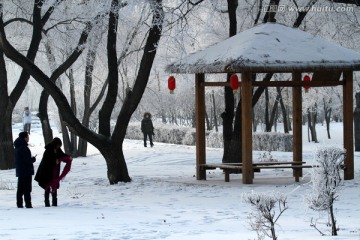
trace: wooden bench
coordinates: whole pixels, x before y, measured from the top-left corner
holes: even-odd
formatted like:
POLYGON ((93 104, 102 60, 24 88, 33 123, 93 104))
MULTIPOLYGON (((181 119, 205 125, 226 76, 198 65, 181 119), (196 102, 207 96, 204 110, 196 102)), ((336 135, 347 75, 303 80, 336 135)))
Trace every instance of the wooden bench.
MULTIPOLYGON (((261 169, 282 169, 287 168, 296 169, 311 168, 314 166, 310 165, 305 165, 306 162, 292 162, 294 161, 287 162, 281 161, 283 162, 270 161, 272 162, 261 162, 253 163, 253 175, 255 171, 256 172, 260 172, 261 169)), ((223 170, 225 177, 225 182, 229 182, 230 180, 230 174, 237 174, 242 173, 242 163, 222 163, 218 164, 201 164, 200 167, 201 170, 213 170, 218 168, 222 170, 223 170)), ((295 176, 295 180, 298 182, 300 176, 295 176)))

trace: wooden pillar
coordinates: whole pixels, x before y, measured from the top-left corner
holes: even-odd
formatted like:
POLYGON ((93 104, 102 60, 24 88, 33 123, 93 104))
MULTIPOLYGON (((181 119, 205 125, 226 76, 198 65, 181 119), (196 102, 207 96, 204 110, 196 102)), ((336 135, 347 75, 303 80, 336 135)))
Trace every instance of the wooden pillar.
POLYGON ((344 164, 345 165, 344 174, 344 179, 349 180, 354 179, 354 151, 353 128, 353 71, 348 71, 343 73, 343 79, 344 83, 343 88, 343 129, 344 147, 346 150, 346 156, 344 164))
MULTIPOLYGON (((293 87, 292 91, 293 91, 292 97, 293 107, 293 161, 296 162, 302 162, 302 107, 302 88, 300 87, 293 87)), ((293 169, 293 176, 295 177, 295 181, 299 183, 299 178, 302 177, 302 169, 300 168, 298 169, 293 169)), ((301 81, 301 73, 299 72, 295 72, 292 74, 292 78, 294 82, 298 82, 301 81)))
POLYGON ((241 82, 242 86, 241 90, 242 98, 241 105, 242 103, 242 180, 243 184, 253 184, 253 176, 252 153, 252 80, 250 72, 244 72, 241 76, 241 82))
POLYGON ((206 155, 205 132, 205 88, 202 84, 205 78, 204 74, 195 74, 195 94, 196 128, 196 174, 197 180, 206 180, 206 170, 200 168, 200 165, 206 163, 206 155))

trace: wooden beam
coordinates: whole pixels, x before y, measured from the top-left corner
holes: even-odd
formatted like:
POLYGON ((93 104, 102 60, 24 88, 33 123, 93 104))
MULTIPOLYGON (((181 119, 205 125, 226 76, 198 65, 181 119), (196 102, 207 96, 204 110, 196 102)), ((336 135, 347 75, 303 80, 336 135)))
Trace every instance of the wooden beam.
MULTIPOLYGON (((298 86, 293 88, 292 103, 293 101, 293 161, 296 162, 302 162, 302 90, 300 86, 298 86)), ((295 177, 295 181, 299 183, 299 178, 302 177, 302 169, 293 169, 293 176, 295 177)), ((296 72, 292 74, 293 82, 296 83, 301 82, 301 74, 300 72, 296 72)))
POLYGON ((335 86, 339 86, 344 84, 343 81, 313 81, 307 82, 301 81, 301 75, 299 81, 268 81, 270 82, 257 81, 253 82, 253 86, 270 87, 296 87, 301 86, 301 87, 305 86, 316 87, 335 86))
MULTIPOLYGON (((262 81, 254 81, 253 80, 252 85, 258 87, 297 87, 299 86, 304 87, 302 86, 318 87, 339 86, 344 85, 344 81, 323 81, 321 80, 306 82, 300 80, 300 81, 293 82, 295 81, 270 81, 266 82, 262 81)), ((200 85, 203 87, 219 87, 230 86, 230 82, 204 82, 200 85)), ((239 86, 241 87, 242 86, 241 82, 239 82, 239 86)))
POLYGON ((215 87, 219 87, 230 86, 230 82, 204 82, 200 85, 202 86, 215 87))
POLYGON ((244 72, 241 76, 242 85, 241 94, 242 102, 241 100, 242 108, 242 180, 243 184, 253 184, 253 176, 252 153, 252 87, 251 72, 244 72))
POLYGON ((195 92, 196 126, 196 174, 197 180, 206 180, 206 169, 201 169, 201 164, 206 164, 206 155, 205 132, 205 89, 202 85, 205 79, 204 73, 200 73, 195 75, 195 92))
POLYGON ((314 72, 312 77, 312 81, 339 81, 342 73, 342 71, 332 71, 328 70, 326 71, 318 71, 314 72))
POLYGON ((344 147, 346 150, 346 156, 344 164, 345 165, 344 174, 344 179, 349 180, 354 179, 354 151, 353 128, 353 71, 344 72, 344 76, 343 97, 343 129, 344 147))

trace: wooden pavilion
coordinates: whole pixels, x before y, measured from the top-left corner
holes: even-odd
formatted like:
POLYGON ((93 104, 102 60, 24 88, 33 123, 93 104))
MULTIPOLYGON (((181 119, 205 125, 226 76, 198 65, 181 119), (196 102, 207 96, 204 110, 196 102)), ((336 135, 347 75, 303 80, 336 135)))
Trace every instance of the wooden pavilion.
MULTIPOLYGON (((205 74, 226 73, 234 73, 241 74, 242 114, 242 182, 246 184, 253 184, 252 133, 252 87, 292 87, 293 115, 293 162, 301 164, 302 160, 302 87, 307 86, 314 87, 343 86, 343 131, 344 139, 343 143, 347 153, 344 165, 344 180, 354 179, 354 153, 353 130, 353 71, 360 71, 360 53, 343 47, 300 30, 276 23, 265 23, 254 27, 196 53, 192 54, 178 61, 167 66, 166 70, 171 73, 195 74, 196 134, 196 175, 198 180, 206 180, 206 170, 200 166, 206 164, 205 135, 205 87, 212 86, 229 86, 229 82, 205 82, 205 74), (290 73, 293 78, 289 81, 271 81, 267 82, 252 80, 252 74, 258 73, 290 73), (301 81, 303 74, 312 74, 312 82, 301 81)), ((303 173, 294 169, 294 177, 299 176, 303 173)))

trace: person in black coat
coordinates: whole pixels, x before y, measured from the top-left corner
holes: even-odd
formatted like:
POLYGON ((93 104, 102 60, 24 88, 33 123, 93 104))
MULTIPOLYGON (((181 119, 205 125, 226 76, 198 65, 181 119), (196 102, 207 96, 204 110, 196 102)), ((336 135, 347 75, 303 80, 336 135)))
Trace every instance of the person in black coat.
POLYGON ((35 179, 38 183, 45 191, 44 195, 45 199, 45 206, 50 208, 50 201, 49 199, 51 191, 52 199, 52 206, 57 206, 57 190, 61 186, 58 183, 55 189, 51 189, 50 184, 52 180, 59 177, 60 169, 60 160, 58 159, 68 156, 61 150, 62 142, 59 138, 55 137, 50 143, 45 146, 45 150, 41 161, 36 174, 35 179))
POLYGON ((17 208, 23 208, 23 196, 24 198, 26 208, 32 208, 31 198, 32 184, 32 175, 34 175, 34 168, 33 164, 36 160, 36 158, 32 156, 30 149, 28 148, 29 136, 28 132, 20 132, 18 138, 14 141, 14 145, 15 149, 14 151, 16 171, 16 176, 18 177, 17 194, 16 196, 17 200, 17 208))
POLYGON ((153 124, 151 119, 151 115, 149 112, 145 112, 144 115, 144 117, 141 123, 141 130, 144 136, 144 147, 147 147, 147 136, 149 136, 150 144, 151 148, 152 147, 154 146, 152 137, 154 134, 154 129, 153 124))

